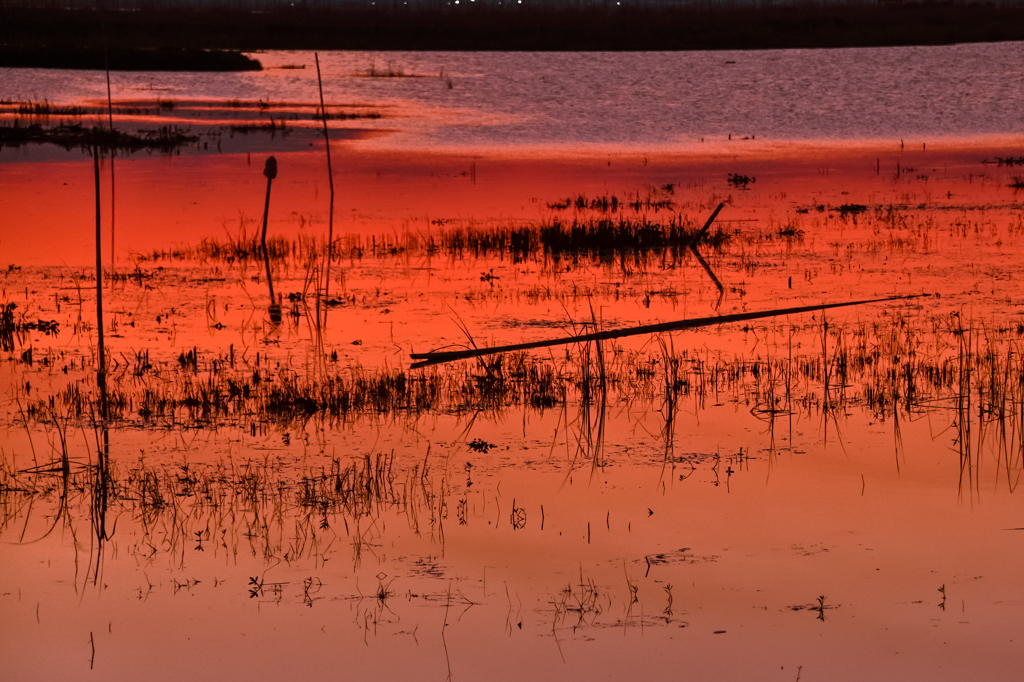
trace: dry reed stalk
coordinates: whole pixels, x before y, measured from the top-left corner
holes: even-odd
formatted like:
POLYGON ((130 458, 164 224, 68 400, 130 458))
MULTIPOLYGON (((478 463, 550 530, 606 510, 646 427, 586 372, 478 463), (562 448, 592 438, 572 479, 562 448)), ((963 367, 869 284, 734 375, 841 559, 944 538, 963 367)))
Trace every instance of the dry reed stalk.
POLYGON ((274 294, 272 276, 266 239, 267 233, 270 199, 272 183, 277 175, 277 164, 275 156, 269 156, 266 161, 263 173, 268 179, 263 220, 261 242, 261 249, 263 254, 270 298, 269 312, 272 323, 279 324, 281 320, 281 309, 274 294))

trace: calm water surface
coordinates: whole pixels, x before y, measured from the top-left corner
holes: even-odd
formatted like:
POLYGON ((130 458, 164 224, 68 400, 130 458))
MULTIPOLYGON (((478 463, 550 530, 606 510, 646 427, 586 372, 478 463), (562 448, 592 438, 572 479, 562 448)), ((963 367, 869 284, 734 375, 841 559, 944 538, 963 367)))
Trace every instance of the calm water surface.
MULTIPOLYGON (((99 391, 92 159, 79 151, 26 147, 0 150, 0 450, 0 653, 6 674, 17 680, 347 677, 359 679, 964 679, 1011 680, 1019 677, 1024 453, 1024 310, 1019 172, 1022 44, 935 48, 670 54, 554 54, 328 53, 321 56, 329 109, 363 117, 331 120, 336 184, 334 261, 326 272, 325 245, 330 213, 323 146, 310 115, 316 81, 310 53, 260 54, 269 70, 256 74, 113 74, 119 126, 188 126, 203 136, 180 155, 118 156, 116 198, 109 193, 110 161, 101 166, 107 392, 99 391), (677 333, 567 346, 422 370, 410 369, 410 351, 546 339, 580 331, 864 298, 924 293, 933 296, 677 333), (279 160, 268 226, 275 254, 268 272, 251 241, 261 225, 267 153, 279 160), (720 202, 719 245, 657 242, 673 229, 699 228, 720 202), (295 130, 230 132, 231 123, 265 124, 274 116, 295 130), (269 313, 268 273, 284 308, 279 322, 269 313), (558 226, 592 230, 574 247, 558 226), (616 225, 635 238, 626 245, 607 236, 616 225), (370 68, 406 76, 364 77, 370 68)), ((96 72, 5 71, 0 98, 87 105, 106 96, 96 72)))
MULTIPOLYGON (((1016 133, 1024 122, 1024 43, 1000 43, 941 47, 669 53, 389 53, 329 52, 321 55, 325 99, 330 103, 370 105, 386 117, 374 126, 395 131, 374 144, 403 149, 585 148, 660 151, 691 149, 703 140, 749 136, 773 141, 818 140, 928 139, 1016 133), (399 73, 411 77, 365 78, 368 72, 399 73)), ((220 99, 308 102, 317 98, 316 74, 310 52, 271 52, 256 55, 268 69, 258 73, 210 74, 117 73, 112 76, 113 98, 220 99)), ((98 73, 43 70, 6 70, 2 97, 67 103, 106 98, 105 81, 98 73)))

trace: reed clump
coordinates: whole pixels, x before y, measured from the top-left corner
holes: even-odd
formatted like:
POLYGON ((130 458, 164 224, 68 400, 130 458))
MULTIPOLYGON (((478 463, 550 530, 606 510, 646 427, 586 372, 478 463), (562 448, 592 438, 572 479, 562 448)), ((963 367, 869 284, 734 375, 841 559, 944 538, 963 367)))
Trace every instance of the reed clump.
MULTIPOLYGON (((702 234, 695 221, 676 214, 664 223, 639 218, 554 220, 525 225, 479 226, 448 226, 429 232, 363 236, 350 235, 336 241, 330 251, 336 260, 358 261, 363 259, 441 255, 453 261, 488 258, 553 265, 566 261, 607 266, 622 263, 644 268, 654 259, 670 267, 685 258, 687 250, 696 245, 722 251, 735 235, 723 228, 713 228, 702 234)), ((246 236, 243 231, 241 236, 225 239, 205 238, 199 245, 149 252, 138 257, 147 262, 194 260, 205 263, 253 260, 255 239, 246 236)), ((268 243, 273 261, 290 257, 305 263, 324 259, 329 251, 326 243, 306 238, 275 237, 268 243)))

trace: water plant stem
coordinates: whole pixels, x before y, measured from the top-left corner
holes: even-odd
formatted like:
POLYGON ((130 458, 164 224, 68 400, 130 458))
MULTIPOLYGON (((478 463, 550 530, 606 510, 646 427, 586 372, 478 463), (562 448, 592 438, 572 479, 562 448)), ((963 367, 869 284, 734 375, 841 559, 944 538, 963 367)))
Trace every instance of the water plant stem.
POLYGON ((269 309, 272 321, 276 324, 280 322, 281 314, 274 292, 268 251, 266 241, 271 190, 273 180, 277 174, 277 163, 274 156, 269 156, 266 161, 264 175, 268 178, 261 238, 261 248, 263 255, 267 278, 270 301, 269 309))

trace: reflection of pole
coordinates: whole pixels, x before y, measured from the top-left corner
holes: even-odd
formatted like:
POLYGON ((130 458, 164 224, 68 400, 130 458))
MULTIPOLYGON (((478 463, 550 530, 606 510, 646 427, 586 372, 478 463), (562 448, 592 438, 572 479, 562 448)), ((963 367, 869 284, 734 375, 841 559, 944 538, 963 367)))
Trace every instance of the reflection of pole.
POLYGON ((277 163, 274 156, 269 156, 266 161, 265 168, 263 172, 268 181, 267 185, 261 242, 268 284, 270 299, 269 309, 271 320, 275 325, 281 322, 281 311, 274 294, 271 270, 266 240, 267 235, 268 219, 272 181, 277 175, 277 163))
MULTIPOLYGON (((99 361, 97 376, 97 381, 100 393, 100 415, 102 435, 102 442, 97 454, 96 483, 94 487, 93 512, 93 524, 98 547, 96 563, 93 579, 94 584, 98 584, 103 554, 103 544, 107 537, 105 522, 108 500, 108 479, 109 433, 107 424, 108 406, 105 371, 105 354, 102 291, 101 214, 99 151, 99 143, 94 144, 94 159, 96 226, 95 246, 96 254, 98 349, 99 361)), ((112 150, 110 160, 111 184, 111 256, 113 268, 115 229, 114 217, 115 199, 115 184, 114 155, 112 150)), ((113 137, 112 107, 109 68, 104 29, 104 55, 108 101, 108 119, 112 141, 113 137)))
MULTIPOLYGON (((324 301, 325 305, 324 320, 326 325, 326 306, 330 305, 329 293, 331 261, 333 256, 333 214, 335 194, 331 160, 327 121, 327 114, 324 103, 320 67, 317 53, 314 54, 317 70, 321 110, 324 129, 325 142, 330 193, 329 225, 328 240, 328 249, 324 293, 324 301)), ((319 309, 317 312, 319 324, 319 309)), ((319 308, 319 298, 317 304, 319 308)))
POLYGON ((716 276, 710 266, 699 252, 695 244, 691 244, 690 249, 700 264, 711 279, 719 292, 719 296, 715 305, 716 310, 720 307, 725 295, 725 291, 723 286, 716 276))
POLYGON ((725 295, 724 287, 718 279, 709 265, 702 256, 697 248, 700 242, 705 236, 718 215, 725 206, 725 202, 720 202, 701 230, 694 236, 689 245, 690 249, 713 282, 719 291, 719 297, 715 306, 716 311, 719 308, 725 295))
POLYGON ((102 438, 101 447, 98 453, 98 459, 95 471, 95 478, 92 505, 92 520, 94 533, 96 541, 96 557, 93 575, 93 582, 96 586, 101 584, 100 572, 103 564, 104 550, 104 543, 111 538, 106 529, 106 516, 109 504, 109 475, 107 466, 109 454, 109 431, 105 418, 101 427, 102 438))

